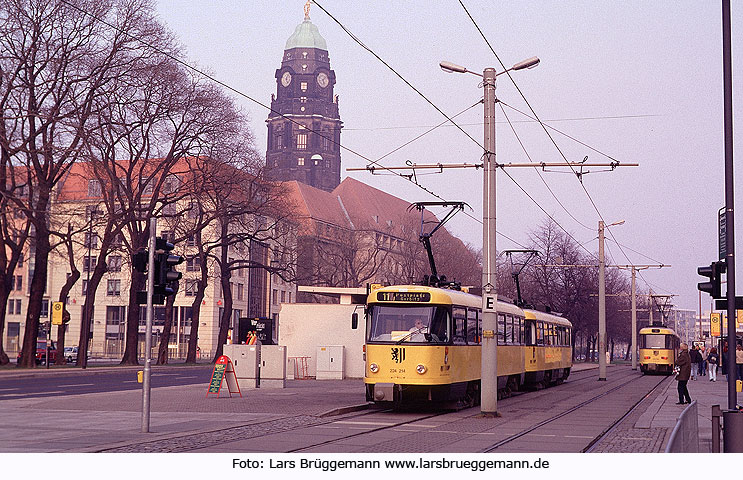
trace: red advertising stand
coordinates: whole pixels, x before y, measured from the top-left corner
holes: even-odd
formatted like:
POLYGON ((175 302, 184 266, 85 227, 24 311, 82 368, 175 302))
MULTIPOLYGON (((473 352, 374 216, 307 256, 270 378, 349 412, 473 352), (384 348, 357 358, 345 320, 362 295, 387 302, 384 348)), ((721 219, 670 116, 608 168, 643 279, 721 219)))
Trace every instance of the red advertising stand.
POLYGON ((222 355, 217 359, 206 395, 212 394, 219 396, 223 380, 227 382, 228 391, 231 397, 232 393, 237 393, 242 396, 238 385, 234 367, 229 357, 222 355))

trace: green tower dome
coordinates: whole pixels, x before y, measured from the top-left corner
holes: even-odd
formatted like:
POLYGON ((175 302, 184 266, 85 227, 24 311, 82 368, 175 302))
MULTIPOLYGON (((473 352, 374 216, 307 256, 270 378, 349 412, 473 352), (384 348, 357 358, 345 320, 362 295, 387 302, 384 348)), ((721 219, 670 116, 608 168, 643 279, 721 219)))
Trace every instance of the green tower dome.
POLYGON ((288 39, 285 46, 285 50, 296 48, 314 48, 328 51, 327 48, 326 42, 320 34, 318 29, 314 24, 310 22, 309 16, 305 14, 305 20, 297 26, 294 33, 288 39))

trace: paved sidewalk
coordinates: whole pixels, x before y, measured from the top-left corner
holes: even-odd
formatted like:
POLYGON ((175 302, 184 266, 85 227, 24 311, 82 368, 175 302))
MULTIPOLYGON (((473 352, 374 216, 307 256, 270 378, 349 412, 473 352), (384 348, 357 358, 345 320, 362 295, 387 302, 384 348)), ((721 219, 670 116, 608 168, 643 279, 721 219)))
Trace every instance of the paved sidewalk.
MULTIPOLYGON (((131 451, 128 446, 139 446, 135 451, 143 451, 141 445, 153 441, 178 438, 173 444, 173 451, 187 450, 188 442, 206 438, 227 444, 237 438, 246 438, 279 433, 328 421, 329 417, 367 408, 362 379, 343 380, 289 380, 284 389, 243 390, 242 397, 223 393, 217 398, 213 396, 206 397, 207 385, 197 385, 156 388, 152 390, 150 433, 142 433, 142 390, 35 398, 13 398, 0 401, 0 452, 70 452, 131 451)), ((669 378, 656 397, 640 404, 629 437, 627 430, 617 429, 617 435, 624 435, 621 442, 609 442, 609 448, 601 451, 662 451, 683 407, 676 404, 676 382, 669 378), (627 446, 628 441, 634 446, 646 446, 639 450, 627 446), (647 442, 638 441, 644 437, 653 437, 647 442)), ((726 382, 721 374, 719 382, 709 382, 705 379, 688 382, 691 395, 699 404, 700 451, 710 451, 711 435, 711 405, 718 404, 726 408, 726 382)), ((0 376, 47 375, 56 372, 37 369, 32 371, 16 372, 0 371, 0 376)), ((597 364, 575 364, 574 371, 597 368, 597 364)), ((467 414, 457 421, 468 422, 471 415, 467 414)), ((73 375, 81 370, 69 370, 63 375, 73 375)), ((211 369, 212 365, 201 365, 193 368, 211 369)), ((130 367, 133 374, 140 367, 130 367)), ((129 367, 110 367, 118 370, 129 367)))

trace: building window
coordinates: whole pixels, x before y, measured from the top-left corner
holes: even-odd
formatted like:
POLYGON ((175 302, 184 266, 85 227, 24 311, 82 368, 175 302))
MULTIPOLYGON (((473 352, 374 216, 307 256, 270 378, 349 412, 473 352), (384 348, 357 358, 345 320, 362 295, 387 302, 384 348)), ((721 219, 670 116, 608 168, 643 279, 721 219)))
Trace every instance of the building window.
POLYGON ((115 256, 109 256, 108 259, 108 271, 111 272, 120 272, 122 267, 122 257, 118 255, 113 255, 115 256))
POLYGON ((275 149, 279 149, 283 148, 283 136, 282 132, 278 132, 275 136, 275 149))
POLYGON ((92 179, 88 181, 88 197, 97 197, 101 196, 102 192, 100 180, 92 179))
POLYGON ((125 306, 107 306, 106 317, 106 324, 115 326, 120 324, 124 321, 125 315, 125 306))
POLYGON ((42 302, 41 307, 40 317, 47 318, 49 315, 49 300, 47 299, 43 299, 42 302))
POLYGON ((160 237, 167 242, 173 243, 174 237, 174 233, 169 231, 164 230, 160 232, 160 237))
POLYGON ((307 101, 307 97, 303 97, 305 96, 301 97, 300 98, 300 103, 306 103, 307 101))
POLYGON ((297 161, 297 165, 300 166, 304 166, 305 164, 305 158, 303 157, 299 157, 297 161))
POLYGON ((286 297, 286 291, 282 290, 281 291, 281 303, 285 303, 286 297))
POLYGON ((97 262, 97 258, 93 256, 85 256, 83 260, 83 270, 84 272, 88 272, 94 270, 96 266, 97 262))
POLYGON ((123 233, 119 233, 114 236, 114 237, 111 243, 111 247, 114 248, 119 248, 123 246, 123 233))
POLYGON ((308 86, 307 82, 300 82, 300 88, 302 92, 306 92, 308 88, 308 86))
POLYGON ((186 280, 185 283, 185 296, 196 296, 199 281, 197 280, 186 280))
POLYGON ((186 270, 187 272, 191 272, 200 271, 200 265, 201 261, 200 257, 196 256, 188 256, 186 259, 186 270))
POLYGON ((18 260, 17 266, 20 268, 21 267, 23 267, 24 261, 24 254, 22 253, 20 253, 18 260))
POLYGON ((23 276, 21 275, 17 275, 16 277, 15 275, 14 289, 18 291, 22 291, 23 283, 23 276))
POLYGON ((196 245, 196 236, 194 235, 190 235, 186 240, 186 246, 189 247, 195 247, 196 245))
POLYGON ((244 284, 240 283, 237 283, 237 299, 239 300, 243 300, 244 298, 244 284))
POLYGON ((8 314, 11 315, 20 315, 21 313, 21 299, 10 299, 8 303, 8 314))
POLYGON ((86 295, 87 294, 88 280, 82 280, 82 295, 86 295))
POLYGON ((107 282, 107 296, 121 296, 121 279, 109 279, 107 282))
POLYGON ((307 147, 307 134, 298 134, 297 137, 297 149, 300 150, 305 150, 307 147))
POLYGON ((97 249, 98 247, 98 235, 96 234, 91 234, 91 232, 86 232, 85 234, 84 247, 88 248, 97 249))
POLYGON ((272 294, 273 300, 273 304, 275 305, 279 305, 278 298, 278 291, 277 289, 273 289, 272 294))

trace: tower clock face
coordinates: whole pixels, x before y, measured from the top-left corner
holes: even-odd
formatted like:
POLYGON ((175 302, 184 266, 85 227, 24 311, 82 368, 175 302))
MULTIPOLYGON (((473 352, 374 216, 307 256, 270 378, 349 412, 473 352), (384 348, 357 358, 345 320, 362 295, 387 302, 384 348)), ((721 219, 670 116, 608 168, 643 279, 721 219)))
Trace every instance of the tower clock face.
POLYGON ((323 72, 322 72, 318 74, 317 78, 317 82, 320 87, 324 88, 328 86, 329 82, 328 76, 323 72))
POLYGON ((290 85, 292 78, 290 73, 289 72, 285 72, 282 76, 281 78, 281 82, 284 87, 288 87, 290 85))

